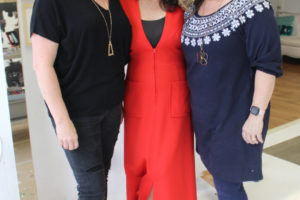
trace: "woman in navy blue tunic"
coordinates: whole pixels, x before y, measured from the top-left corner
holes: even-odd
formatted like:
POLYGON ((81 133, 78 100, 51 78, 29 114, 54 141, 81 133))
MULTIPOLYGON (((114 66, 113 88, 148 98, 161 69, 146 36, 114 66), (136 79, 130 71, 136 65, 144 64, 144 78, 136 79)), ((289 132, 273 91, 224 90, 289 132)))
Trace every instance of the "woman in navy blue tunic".
POLYGON ((248 199, 243 187, 243 181, 257 181, 262 179, 262 155, 263 143, 267 132, 270 110, 269 102, 274 88, 275 78, 282 75, 280 39, 272 8, 267 0, 227 0, 220 1, 196 0, 192 7, 194 14, 185 13, 185 24, 183 29, 181 41, 185 56, 187 67, 187 76, 191 94, 192 115, 197 144, 197 151, 201 156, 202 161, 213 176, 219 199, 241 200, 248 199))

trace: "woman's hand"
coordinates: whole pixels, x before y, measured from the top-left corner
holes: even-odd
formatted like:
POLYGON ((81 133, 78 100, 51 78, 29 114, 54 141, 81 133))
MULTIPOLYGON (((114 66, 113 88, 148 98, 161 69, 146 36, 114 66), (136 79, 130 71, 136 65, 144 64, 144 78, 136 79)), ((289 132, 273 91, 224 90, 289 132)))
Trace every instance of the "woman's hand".
POLYGON ((78 148, 79 146, 78 137, 77 132, 73 123, 71 120, 66 121, 68 122, 59 123, 56 125, 56 129, 58 141, 61 146, 66 150, 74 150, 78 148))
POLYGON ((252 102, 252 104, 261 109, 260 110, 259 115, 257 116, 250 114, 242 129, 242 134, 243 138, 247 144, 254 144, 263 143, 262 132, 264 124, 264 116, 265 112, 268 107, 274 88, 275 84, 275 76, 264 72, 259 70, 256 70, 255 77, 255 87, 254 94, 252 102))
POLYGON ((256 144, 263 143, 262 133, 264 122, 263 124, 263 119, 264 119, 263 115, 255 116, 251 114, 250 114, 244 125, 242 130, 242 134, 244 141, 248 144, 256 144))

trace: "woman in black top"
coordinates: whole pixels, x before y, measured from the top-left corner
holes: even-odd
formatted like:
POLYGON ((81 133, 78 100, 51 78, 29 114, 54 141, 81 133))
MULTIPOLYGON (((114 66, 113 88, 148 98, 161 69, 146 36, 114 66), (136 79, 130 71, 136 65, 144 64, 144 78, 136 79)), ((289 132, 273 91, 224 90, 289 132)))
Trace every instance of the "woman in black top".
POLYGON ((78 184, 78 195, 80 200, 93 199, 97 200, 106 198, 106 180, 115 143, 118 135, 121 115, 121 103, 123 98, 124 84, 124 65, 128 62, 131 37, 131 28, 118 0, 83 0, 79 1, 69 0, 36 0, 34 5, 31 24, 31 36, 33 48, 33 64, 42 94, 48 107, 49 113, 56 131, 59 142, 64 149, 78 184))

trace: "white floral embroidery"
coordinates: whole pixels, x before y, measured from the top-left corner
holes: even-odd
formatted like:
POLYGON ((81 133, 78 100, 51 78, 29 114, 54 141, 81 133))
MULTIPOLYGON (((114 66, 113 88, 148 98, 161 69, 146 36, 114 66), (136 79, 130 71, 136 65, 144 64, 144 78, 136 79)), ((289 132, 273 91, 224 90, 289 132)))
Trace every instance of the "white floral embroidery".
POLYGON ((211 40, 212 39, 208 36, 207 35, 204 39, 204 43, 207 45, 210 44, 211 40))
POLYGON ((228 28, 227 28, 223 30, 222 33, 224 37, 226 37, 230 36, 231 32, 228 28))
POLYGON ((203 41, 202 38, 199 38, 197 41, 198 46, 202 46, 203 45, 203 41))
POLYGON ((270 7, 270 3, 268 1, 264 1, 263 4, 265 7, 265 8, 269 9, 270 7))
POLYGON ((247 18, 251 19, 254 15, 254 11, 252 10, 248 10, 246 13, 247 18))
POLYGON ((257 4, 255 7, 255 8, 257 12, 261 12, 265 9, 264 8, 261 4, 257 4))
POLYGON ((196 41, 194 37, 191 41, 191 44, 194 48, 196 45, 196 41))
POLYGON ((240 27, 247 22, 248 19, 252 19, 255 15, 262 12, 266 9, 270 8, 269 0, 232 0, 228 4, 223 7, 217 12, 211 15, 203 17, 195 16, 196 15, 190 16, 190 13, 186 12, 185 15, 185 22, 182 33, 181 43, 188 46, 190 45, 194 47, 197 45, 202 46, 203 44, 208 45, 212 42, 219 42, 223 38, 228 37, 240 27))
POLYGON ((231 25, 231 29, 234 30, 240 26, 240 24, 239 20, 236 19, 232 21, 231 25))
POLYGON ((244 16, 240 16, 239 19, 242 25, 243 24, 246 22, 246 17, 244 16))
POLYGON ((214 33, 214 36, 213 34, 212 38, 214 42, 220 41, 221 37, 219 33, 214 33))
POLYGON ((190 40, 187 36, 185 39, 185 44, 188 46, 190 44, 190 40))

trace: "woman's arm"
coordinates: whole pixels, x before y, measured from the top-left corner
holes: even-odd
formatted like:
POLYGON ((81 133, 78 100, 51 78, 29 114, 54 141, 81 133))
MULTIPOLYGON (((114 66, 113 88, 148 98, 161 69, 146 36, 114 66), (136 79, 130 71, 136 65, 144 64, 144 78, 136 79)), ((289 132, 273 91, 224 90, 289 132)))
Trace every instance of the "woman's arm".
POLYGON ((58 48, 58 44, 54 42, 36 34, 33 34, 31 38, 32 42, 33 56, 33 67, 35 71, 37 78, 38 83, 42 94, 54 119, 56 126, 56 130, 59 143, 64 149, 69 150, 73 150, 79 148, 78 139, 76 130, 69 116, 67 109, 63 100, 57 77, 53 66, 56 56, 58 48))
POLYGON ((253 100, 252 105, 257 107, 260 108, 260 112, 258 116, 251 114, 249 116, 243 127, 242 133, 244 141, 249 144, 254 144, 263 143, 262 133, 264 122, 263 123, 265 111, 267 108, 273 93, 274 88, 275 84, 275 79, 276 77, 274 75, 268 74, 259 70, 256 71, 255 80, 255 87, 253 100))

